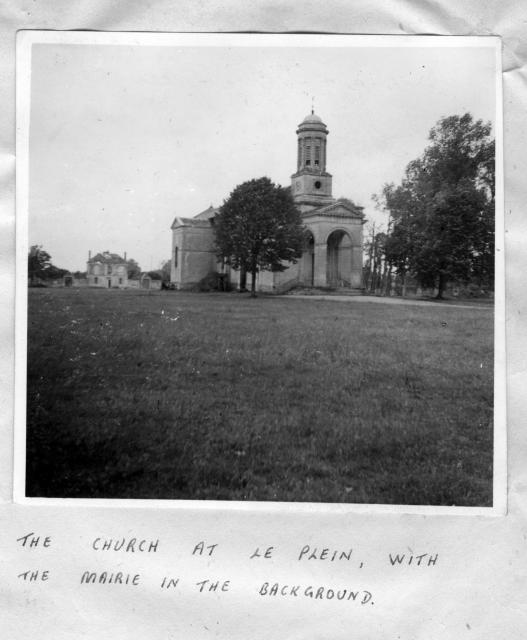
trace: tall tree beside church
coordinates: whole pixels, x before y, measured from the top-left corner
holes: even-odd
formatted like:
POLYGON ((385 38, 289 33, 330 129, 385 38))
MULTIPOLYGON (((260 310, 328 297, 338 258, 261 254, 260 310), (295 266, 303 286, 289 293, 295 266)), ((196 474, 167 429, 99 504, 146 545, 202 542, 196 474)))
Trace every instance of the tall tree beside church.
POLYGON ((256 275, 260 270, 283 271, 288 267, 283 262, 296 262, 301 257, 304 238, 304 229, 299 211, 295 205, 289 189, 276 185, 267 177, 248 181, 236 187, 225 201, 214 221, 215 238, 217 255, 234 268, 243 270, 251 274, 251 295, 255 296, 256 275))
POLYGON ((386 258, 403 277, 409 272, 414 274, 423 286, 437 287, 437 297, 442 298, 447 281, 477 282, 481 285, 493 286, 494 228, 494 190, 495 184, 494 155, 494 141, 491 137, 491 124, 475 121, 468 112, 462 116, 452 116, 441 119, 429 134, 430 143, 422 155, 407 166, 404 178, 399 186, 392 184, 383 186, 382 200, 391 217, 391 232, 385 246, 386 258))

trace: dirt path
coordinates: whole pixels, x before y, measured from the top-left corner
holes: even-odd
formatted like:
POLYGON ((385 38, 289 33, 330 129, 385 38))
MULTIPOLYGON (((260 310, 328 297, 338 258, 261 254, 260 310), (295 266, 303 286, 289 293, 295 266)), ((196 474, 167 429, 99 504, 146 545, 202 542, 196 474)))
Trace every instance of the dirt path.
POLYGON ((483 305, 455 304, 431 301, 424 300, 406 299, 391 297, 365 296, 328 295, 297 295, 283 296, 284 299, 304 299, 336 301, 359 303, 372 302, 374 303, 419 306, 438 306, 444 308, 460 308, 494 310, 493 305, 483 305))

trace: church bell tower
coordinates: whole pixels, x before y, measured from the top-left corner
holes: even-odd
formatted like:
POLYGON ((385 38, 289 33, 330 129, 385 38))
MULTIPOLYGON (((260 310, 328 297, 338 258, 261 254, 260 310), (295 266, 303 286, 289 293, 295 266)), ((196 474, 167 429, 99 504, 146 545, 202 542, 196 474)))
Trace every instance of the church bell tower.
POLYGON ((294 200, 302 213, 334 202, 332 195, 332 176, 326 170, 327 146, 327 136, 329 132, 321 118, 312 111, 300 124, 296 132, 297 136, 297 171, 292 176, 292 192, 294 200))

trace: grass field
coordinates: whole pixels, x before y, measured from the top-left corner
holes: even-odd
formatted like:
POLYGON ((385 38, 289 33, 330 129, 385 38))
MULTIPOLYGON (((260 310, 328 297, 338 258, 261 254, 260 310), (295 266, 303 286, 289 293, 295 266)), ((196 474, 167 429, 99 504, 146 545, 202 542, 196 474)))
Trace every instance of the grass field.
POLYGON ((27 496, 72 497, 258 500, 491 506, 492 502, 493 318, 492 308, 423 307, 271 297, 248 298, 244 295, 61 289, 29 290, 28 355, 27 496))

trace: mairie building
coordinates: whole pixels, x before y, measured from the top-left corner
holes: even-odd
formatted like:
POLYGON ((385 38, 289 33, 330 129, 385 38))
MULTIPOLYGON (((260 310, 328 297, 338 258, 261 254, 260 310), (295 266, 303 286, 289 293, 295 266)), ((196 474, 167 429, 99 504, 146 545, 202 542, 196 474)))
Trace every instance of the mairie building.
MULTIPOLYGON (((291 191, 308 233, 303 253, 299 261, 281 272, 260 271, 258 275, 257 290, 269 292, 283 292, 296 286, 360 289, 362 285, 362 252, 364 215, 363 208, 344 198, 335 199, 332 194, 332 176, 327 170, 327 140, 329 132, 326 125, 319 116, 312 112, 297 127, 297 167, 291 178, 291 191)), ((245 275, 218 262, 214 245, 214 219, 220 209, 212 206, 191 218, 176 216, 171 227, 172 238, 171 281, 178 289, 193 288, 213 272, 222 272, 234 288, 245 288, 245 275)))
POLYGON ((113 288, 126 288, 128 284, 126 254, 123 258, 117 254, 106 251, 92 256, 90 250, 87 263, 87 280, 88 286, 94 287, 113 288))

